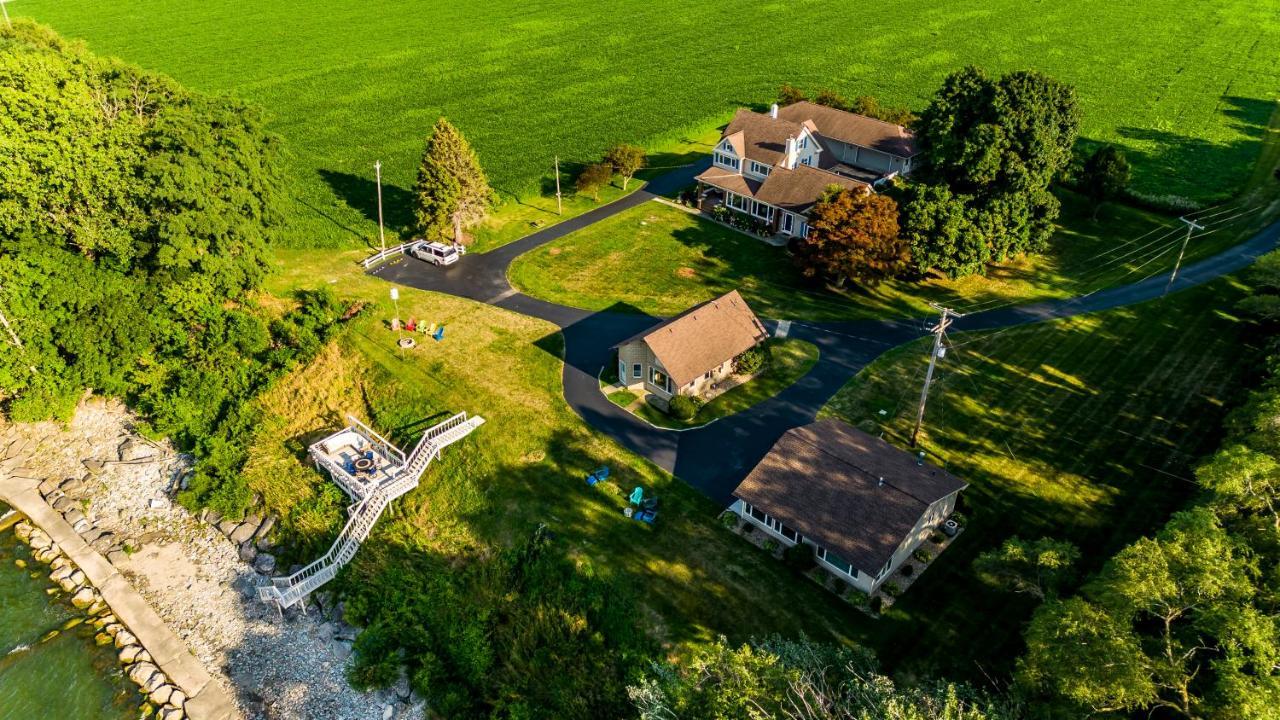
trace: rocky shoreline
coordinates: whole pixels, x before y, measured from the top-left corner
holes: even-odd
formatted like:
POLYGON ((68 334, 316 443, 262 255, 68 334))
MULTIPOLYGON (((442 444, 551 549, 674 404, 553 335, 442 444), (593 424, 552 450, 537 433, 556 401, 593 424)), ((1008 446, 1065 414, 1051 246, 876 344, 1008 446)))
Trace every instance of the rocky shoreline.
POLYGON ((283 615, 257 600, 256 586, 277 571, 272 536, 276 519, 257 515, 233 522, 204 511, 196 517, 171 500, 189 471, 190 462, 165 443, 152 443, 132 430, 132 416, 119 402, 94 398, 83 403, 68 426, 47 423, 0 425, 0 472, 40 479, 41 494, 88 543, 105 556, 190 650, 212 680, 234 699, 242 717, 271 719, 338 718, 376 720, 423 716, 424 704, 403 681, 390 690, 360 693, 347 684, 345 670, 357 631, 341 622, 341 606, 319 593, 307 614, 287 610, 283 615))
POLYGON ((183 720, 189 716, 185 710, 187 696, 155 663, 153 658, 136 637, 113 613, 103 597, 89 581, 87 577, 44 531, 25 520, 21 520, 12 527, 16 537, 31 548, 33 559, 46 565, 51 569, 49 579, 70 597, 70 604, 84 613, 97 632, 95 642, 100 645, 114 645, 120 661, 127 669, 125 675, 136 684, 147 701, 142 708, 143 717, 153 715, 160 720, 183 720))

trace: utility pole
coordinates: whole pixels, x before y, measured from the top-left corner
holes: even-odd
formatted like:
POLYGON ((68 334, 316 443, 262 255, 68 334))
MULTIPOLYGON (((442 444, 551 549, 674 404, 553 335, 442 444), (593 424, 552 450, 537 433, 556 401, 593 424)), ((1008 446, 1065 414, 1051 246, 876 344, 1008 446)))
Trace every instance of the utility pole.
POLYGON ((562 199, 560 183, 560 176, 558 162, 558 155, 555 155, 555 175, 556 187, 557 211, 559 215, 563 215, 562 204, 562 199))
POLYGON ((1167 295, 1179 271, 1181 263, 1184 257, 1187 246, 1194 230, 1203 230, 1204 226, 1184 216, 1178 219, 1187 225, 1187 232, 1183 240, 1179 254, 1172 271, 1164 292, 1167 295))
POLYGON ((382 251, 385 253, 386 249, 383 220, 382 198, 381 187, 381 176, 380 174, 381 164, 379 159, 375 164, 377 192, 377 204, 380 242, 382 251))
POLYGON ((940 312, 940 319, 938 323, 932 330, 934 337, 934 341, 927 372, 920 398, 916 422, 911 437, 911 446, 916 447, 920 430, 923 422, 928 395, 937 359, 944 354, 942 340, 946 330, 950 326, 952 317, 961 317, 965 316, 946 307, 931 303, 931 306, 940 312))

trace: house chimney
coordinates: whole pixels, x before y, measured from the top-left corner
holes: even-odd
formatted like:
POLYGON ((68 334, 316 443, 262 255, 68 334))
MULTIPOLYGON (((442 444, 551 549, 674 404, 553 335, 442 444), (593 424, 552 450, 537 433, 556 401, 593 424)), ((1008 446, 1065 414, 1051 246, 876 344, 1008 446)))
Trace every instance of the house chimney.
POLYGON ((774 119, 778 118, 779 107, 777 103, 773 103, 770 108, 769 112, 769 116, 774 119))
POLYGON ((796 164, 798 155, 796 139, 789 136, 785 142, 785 155, 784 164, 787 169, 794 169, 796 164))

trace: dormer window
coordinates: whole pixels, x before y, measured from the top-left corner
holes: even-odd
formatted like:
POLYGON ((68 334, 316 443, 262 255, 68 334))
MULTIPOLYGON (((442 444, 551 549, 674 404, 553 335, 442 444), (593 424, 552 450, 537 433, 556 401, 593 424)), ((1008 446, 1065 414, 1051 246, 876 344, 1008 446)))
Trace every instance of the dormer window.
POLYGON ((750 171, 755 174, 764 176, 768 176, 771 171, 771 167, 767 165, 754 161, 750 161, 750 171))
POLYGON ((740 163, 739 159, 733 156, 718 152, 714 154, 714 160, 715 164, 735 170, 740 170, 740 163))

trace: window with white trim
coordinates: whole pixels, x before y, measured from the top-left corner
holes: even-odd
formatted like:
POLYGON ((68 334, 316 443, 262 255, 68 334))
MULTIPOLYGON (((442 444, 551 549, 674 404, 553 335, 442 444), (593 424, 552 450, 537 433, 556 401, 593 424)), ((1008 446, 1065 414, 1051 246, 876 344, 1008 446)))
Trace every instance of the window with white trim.
POLYGON ((740 169, 740 161, 736 157, 717 152, 714 155, 715 164, 735 170, 740 169))
POLYGON ((633 379, 638 379, 642 378, 642 363, 634 363, 632 367, 632 375, 633 379))
POLYGON ((753 200, 751 206, 751 214, 759 218, 766 220, 772 220, 774 212, 774 208, 773 207, 761 202, 753 200))
POLYGON ((849 563, 839 556, 826 550, 826 548, 819 546, 816 551, 817 557, 832 566, 849 575, 853 575, 853 570, 849 563))
POLYGON ((726 203, 731 208, 747 212, 749 200, 742 196, 732 193, 726 193, 726 203))
POLYGON ((752 160, 749 167, 751 172, 759 175, 768 176, 771 171, 771 167, 753 160, 752 160))

